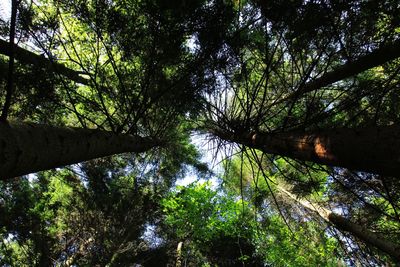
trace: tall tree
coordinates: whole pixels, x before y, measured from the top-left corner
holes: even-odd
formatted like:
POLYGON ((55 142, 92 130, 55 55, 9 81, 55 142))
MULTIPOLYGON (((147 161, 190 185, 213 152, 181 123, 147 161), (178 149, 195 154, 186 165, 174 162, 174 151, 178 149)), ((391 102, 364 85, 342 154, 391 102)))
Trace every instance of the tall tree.
POLYGON ((47 88, 40 88, 43 84, 31 82, 27 87, 38 88, 37 93, 25 95, 25 79, 16 79, 17 87, 12 100, 7 92, 6 108, 10 122, 2 122, 1 174, 3 179, 51 168, 59 167, 99 157, 125 152, 142 152, 173 140, 174 129, 182 129, 178 123, 189 113, 197 112, 194 100, 202 90, 203 81, 195 79, 207 68, 208 57, 220 48, 222 38, 215 38, 204 45, 199 53, 193 54, 185 44, 188 35, 196 34, 200 39, 205 34, 216 34, 216 29, 210 29, 207 25, 227 27, 232 16, 228 5, 218 4, 206 6, 200 1, 187 5, 180 3, 166 5, 158 1, 139 3, 132 1, 126 7, 124 1, 112 3, 92 1, 82 4, 78 0, 61 3, 49 1, 28 6, 20 2, 17 25, 19 38, 31 41, 44 54, 40 55, 15 45, 12 38, 9 45, 1 41, 0 52, 10 57, 10 62, 17 61, 17 76, 20 69, 30 72, 29 68, 40 69, 47 78, 47 88), (12 121, 21 117, 40 124, 13 123, 12 121), (225 20, 215 22, 215 14, 225 14, 225 20), (56 112, 51 114, 44 108, 47 101, 56 112), (34 114, 26 114, 25 105, 32 106, 32 101, 36 104, 30 111, 34 114), (127 42, 127 34, 137 36, 135 42, 127 42), (61 125, 78 126, 85 129, 56 127, 61 125), (114 20, 124 25, 122 29, 114 20), (205 22, 205 27, 198 27, 205 22))
POLYGON ((278 216, 270 214, 265 216, 262 220, 262 226, 255 221, 254 205, 246 200, 234 200, 237 196, 231 192, 224 194, 218 193, 217 189, 212 189, 209 183, 199 183, 177 188, 177 192, 173 192, 162 201, 165 215, 166 235, 183 244, 182 251, 182 260, 189 264, 199 265, 199 261, 217 265, 242 266, 261 266, 267 264, 282 266, 296 266, 308 264, 330 266, 336 266, 341 260, 335 260, 332 254, 335 248, 333 239, 327 240, 321 239, 320 245, 310 241, 308 245, 298 238, 307 227, 313 228, 311 224, 300 226, 292 236, 278 216))
POLYGON ((162 212, 159 202, 169 191, 175 180, 183 175, 188 165, 195 166, 198 161, 198 156, 190 144, 179 148, 175 155, 169 155, 167 151, 157 152, 165 156, 154 157, 148 154, 133 156, 127 154, 85 162, 78 167, 56 171, 48 171, 42 172, 32 179, 19 178, 0 182, 0 218, 0 264, 13 266, 94 265, 108 265, 113 266, 128 265, 134 263, 151 266, 151 262, 162 264, 162 260, 168 261, 168 255, 165 248, 156 246, 146 234, 152 226, 160 223, 162 212))
POLYGON ((219 129, 208 128, 208 131, 227 141, 233 142, 245 145, 251 148, 255 148, 267 153, 278 155, 300 160, 323 164, 330 166, 344 167, 355 170, 376 173, 383 175, 398 176, 400 172, 400 165, 398 152, 400 147, 399 138, 400 128, 396 125, 381 127, 358 128, 354 129, 348 128, 336 128, 328 130, 302 131, 289 131, 280 133, 256 132, 229 132, 219 129))
POLYGON ((337 228, 349 232, 354 236, 371 245, 376 247, 381 250, 387 253, 391 256, 397 261, 400 259, 399 249, 399 245, 393 243, 388 240, 386 240, 381 236, 366 229, 352 222, 346 218, 314 203, 312 203, 306 200, 302 200, 297 197, 282 187, 278 186, 278 191, 283 193, 291 199, 296 201, 305 208, 317 213, 317 214, 327 222, 333 224, 337 228))
MULTIPOLYGON (((398 94, 399 80, 399 72, 398 61, 400 46, 397 33, 386 31, 381 27, 399 27, 392 10, 395 6, 394 1, 386 1, 383 7, 370 4, 356 2, 343 5, 328 1, 321 5, 305 1, 296 1, 285 4, 278 2, 270 5, 256 1, 261 7, 262 16, 260 24, 253 24, 251 31, 246 32, 249 44, 236 55, 237 62, 236 67, 220 71, 221 80, 219 92, 206 98, 205 105, 204 132, 212 133, 227 142, 237 143, 261 150, 267 153, 327 165, 331 167, 344 167, 352 170, 369 172, 389 176, 398 176, 398 162, 391 156, 398 147, 398 109, 394 103, 398 94), (294 24, 290 16, 306 25, 315 26, 313 30, 294 24), (346 8, 355 9, 353 16, 345 16, 346 8), (283 17, 277 16, 270 10, 274 5, 283 17), (319 14, 323 22, 314 20, 314 14, 319 14), (371 29, 364 31, 363 24, 371 25, 371 29), (345 22, 351 25, 348 31, 344 29, 345 22), (373 14, 373 19, 367 18, 373 14)), ((241 12, 243 24, 251 20, 251 15, 259 11, 256 5, 241 12)))
MULTIPOLYGON (((313 220, 317 222, 315 231, 326 232, 326 223, 335 229, 329 235, 338 237, 338 242, 343 243, 342 232, 350 235, 352 240, 359 240, 370 247, 374 247, 388 254, 396 263, 398 256, 397 249, 398 245, 394 233, 383 230, 387 227, 382 224, 378 226, 367 222, 366 216, 360 219, 355 210, 346 214, 347 204, 343 203, 338 204, 326 197, 331 184, 326 172, 310 168, 304 174, 294 163, 274 159, 274 167, 269 167, 267 158, 254 151, 244 149, 242 157, 236 156, 226 164, 227 172, 224 179, 225 189, 229 192, 234 192, 243 198, 253 202, 259 210, 261 217, 263 212, 269 214, 273 208, 286 222, 286 227, 297 227, 292 225, 291 220, 301 225, 305 221, 313 220), (292 188, 290 193, 285 187, 292 188)), ((399 221, 375 206, 375 216, 383 216, 385 221, 391 221, 388 225, 393 224, 398 225, 399 221)), ((380 262, 379 257, 369 259, 362 264, 371 264, 375 261, 380 262)), ((356 253, 351 252, 350 259, 357 259, 356 253)), ((344 198, 347 193, 342 193, 344 198)), ((349 246, 345 243, 344 248, 349 246)), ((359 194, 361 190, 354 193, 359 194)), ((371 252, 379 254, 381 252, 371 252)), ((387 200, 386 204, 391 203, 387 200)), ((354 205, 354 202, 348 205, 354 205)))
POLYGON ((0 166, 0 175, 1 179, 5 179, 54 168, 81 162, 97 158, 125 152, 134 152, 138 153, 147 151, 158 145, 158 141, 150 138, 143 138, 137 135, 121 134, 115 134, 111 132, 78 128, 64 128, 44 125, 23 123, 0 123, 1 141, 2 145, 0 151, 2 158, 0 166))

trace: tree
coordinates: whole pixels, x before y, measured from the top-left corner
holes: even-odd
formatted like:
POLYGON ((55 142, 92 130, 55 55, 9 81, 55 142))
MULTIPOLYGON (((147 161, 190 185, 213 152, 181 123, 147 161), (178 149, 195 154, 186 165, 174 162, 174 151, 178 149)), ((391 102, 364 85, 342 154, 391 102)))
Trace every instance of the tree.
POLYGON ((251 243, 251 233, 240 226, 242 216, 247 216, 242 214, 240 203, 236 203, 227 197, 219 197, 216 191, 213 191, 208 183, 202 184, 193 184, 186 187, 178 187, 176 192, 172 193, 161 202, 165 216, 165 231, 168 239, 176 240, 175 244, 182 244, 180 260, 192 266, 209 263, 215 265, 223 265, 240 266, 250 264, 258 266, 260 263, 255 254, 255 249, 251 243))
MULTIPOLYGON (((163 5, 157 2, 140 4, 132 2, 137 10, 125 8, 121 3, 112 4, 92 2, 82 5, 72 2, 54 6, 51 2, 27 7, 20 3, 19 26, 21 24, 20 35, 35 42, 38 47, 42 49, 47 57, 41 56, 13 44, 7 49, 2 40, 1 53, 10 56, 10 63, 16 59, 18 63, 31 65, 55 73, 57 77, 51 77, 54 86, 49 101, 60 107, 63 115, 76 117, 69 124, 109 131, 109 133, 99 131, 96 135, 113 136, 108 142, 108 138, 101 140, 109 144, 102 146, 103 152, 96 151, 84 152, 59 153, 57 146, 64 152, 70 149, 64 136, 60 137, 60 132, 77 133, 75 140, 70 136, 68 140, 77 144, 76 148, 100 148, 92 134, 85 134, 93 131, 52 127, 8 123, 3 123, 2 129, 10 129, 2 138, 4 166, 2 173, 5 178, 79 162, 93 158, 124 152, 142 152, 168 141, 166 135, 175 128, 181 116, 195 108, 191 99, 201 91, 192 77, 204 70, 197 67, 199 63, 206 65, 205 57, 218 48, 219 44, 214 42, 202 48, 204 52, 194 57, 184 48, 185 36, 196 30, 197 19, 175 11, 170 14, 177 6, 165 6, 166 10, 158 9, 163 5), (114 32, 116 26, 107 20, 109 15, 128 22, 133 17, 144 21, 144 25, 136 21, 127 24, 123 31, 114 32), (135 45, 126 43, 126 32, 129 28, 141 36, 135 45), (15 135, 19 131, 24 135, 25 144, 6 136, 15 135), (40 147, 29 147, 39 137, 43 138, 39 141, 40 147), (50 151, 47 158, 39 158, 44 155, 38 148, 50 151), (24 162, 24 170, 9 171, 24 162), (67 57, 70 61, 65 64, 57 62, 61 57, 67 57), (35 20, 32 15, 36 13, 43 15, 43 20, 35 20), (92 41, 88 43, 81 38, 82 31, 92 41), (116 42, 122 51, 111 48, 116 42), (175 31, 163 31, 164 26, 175 31), (50 155, 59 154, 57 160, 50 155), (20 147, 13 152, 10 147, 20 147), (83 139, 87 139, 86 144, 80 143, 83 139), (120 139, 118 144, 111 139, 120 139), (140 148, 132 143, 141 143, 140 148), (59 81, 64 88, 58 88, 59 81), (52 135, 44 134, 44 129, 52 135), (155 142, 147 145, 151 139, 155 142), (52 143, 45 148, 46 143, 52 143)), ((200 2, 186 7, 185 12, 195 12, 204 17, 205 24, 214 17, 203 9, 200 2)), ((229 9, 223 5, 208 7, 213 12, 224 12, 229 13, 229 9)), ((17 109, 10 114, 18 117, 21 109, 17 109)), ((20 89, 14 93, 14 102, 19 97, 20 89)), ((203 35, 202 31, 210 29, 199 29, 197 33, 203 35)), ((218 24, 227 24, 225 20, 218 24)))
POLYGON ((366 229, 352 222, 346 218, 327 209, 319 206, 318 204, 312 203, 308 201, 299 199, 294 195, 283 188, 278 186, 278 190, 286 195, 290 198, 300 203, 305 208, 315 212, 322 218, 329 223, 333 224, 337 228, 344 231, 350 232, 354 236, 369 244, 376 247, 392 256, 396 261, 400 257, 397 245, 366 229))
MULTIPOLYGON (((284 5, 278 1, 270 6, 256 1, 261 7, 264 21, 253 28, 247 39, 255 45, 248 45, 243 53, 237 55, 239 68, 220 73, 226 80, 227 88, 217 96, 225 101, 217 100, 214 95, 206 106, 208 112, 204 125, 204 131, 214 133, 225 141, 238 143, 262 150, 267 153, 333 166, 344 167, 355 170, 398 176, 398 170, 389 171, 399 165, 396 161, 378 168, 390 154, 389 146, 396 147, 397 133, 397 123, 377 120, 380 113, 382 118, 396 111, 380 109, 384 104, 391 101, 389 96, 398 85, 398 57, 399 45, 398 36, 382 30, 381 14, 370 21, 366 21, 367 14, 378 12, 372 9, 377 7, 390 22, 394 17, 388 7, 394 5, 392 1, 385 2, 386 8, 360 3, 360 9, 354 17, 343 17, 346 8, 336 3, 326 4, 319 6, 312 2, 293 1, 287 4, 286 9, 280 10, 284 5), (309 29, 300 29, 289 18, 289 13, 305 25, 316 26, 317 35, 312 35, 309 29), (365 23, 372 24, 372 32, 363 32, 359 27, 365 23), (324 17, 324 22, 315 21, 309 12, 319 14, 324 17), (276 5, 282 17, 276 16, 270 9, 276 5), (387 147, 383 149, 374 144, 384 144, 383 140, 390 140, 387 147), (350 32, 343 30, 344 22, 350 22, 350 32), (333 20, 339 26, 330 25, 333 20)), ((398 27, 398 23, 394 22, 389 27, 398 27)), ((244 21, 250 16, 244 12, 244 21)), ((357 3, 349 3, 347 7, 352 7, 357 3)))
MULTIPOLYGON (((398 176, 398 125, 400 121, 399 37, 398 2, 386 0, 378 4, 372 1, 323 1, 271 1, 177 1, 169 4, 164 1, 35 1, 30 5, 23 1, 13 1, 10 28, 1 20, 0 34, 10 42, 0 41, 0 78, 4 93, 1 97, 3 111, 0 126, 0 173, 6 178, 79 162, 75 169, 92 163, 81 163, 96 157, 124 152, 146 152, 144 156, 150 165, 142 170, 152 169, 151 182, 156 189, 161 182, 163 190, 172 186, 175 177, 185 164, 203 168, 194 158, 194 149, 188 143, 190 133, 198 131, 218 138, 217 148, 232 144, 240 147, 243 163, 248 157, 254 174, 266 172, 265 178, 277 176, 292 185, 295 193, 302 196, 316 194, 324 206, 332 205, 343 212, 343 218, 359 224, 365 217, 364 228, 382 232, 385 239, 397 245, 399 184, 394 176, 398 176)), ((344 245, 344 252, 354 252, 353 243, 364 253, 354 253, 346 259, 362 258, 359 262, 373 264, 381 262, 381 253, 351 237, 350 245, 344 245)), ((297 226, 312 215, 303 208, 292 216, 290 212, 297 207, 292 202, 284 204, 287 212, 276 209, 274 215, 293 219, 288 225, 297 226)), ((273 196, 274 188, 266 188, 269 195, 257 194, 257 201, 279 202, 273 196)), ((93 241, 90 237, 74 247, 78 252, 93 241)), ((336 235, 341 242, 347 234, 334 229, 336 235)), ((220 245, 233 240, 224 237, 214 242, 220 245)), ((92 181, 96 188, 107 191, 100 179, 99 184, 92 181)), ((306 227, 311 234, 318 226, 306 227)), ((174 240, 173 251, 182 240, 174 240)), ((279 226, 282 219, 270 219, 279 226)), ((285 255, 275 247, 276 255, 285 255)))
MULTIPOLYGON (((2 201, 0 212, 2 219, 0 223, 1 235, 0 249, 1 253, 0 264, 14 266, 89 265, 120 266, 134 263, 148 265, 152 260, 162 265, 162 259, 168 260, 168 256, 162 248, 155 248, 151 241, 145 237, 145 233, 150 225, 156 224, 161 220, 160 199, 167 194, 172 180, 180 176, 183 168, 175 165, 185 164, 176 157, 174 162, 166 160, 151 163, 164 171, 156 173, 153 169, 143 170, 149 164, 148 159, 144 159, 140 156, 134 157, 126 155, 104 158, 84 163, 78 168, 41 172, 34 180, 16 179, 0 183, 0 197, 2 201), (154 179, 158 174, 160 182, 149 182, 149 178, 154 179)), ((187 149, 184 154, 191 154, 187 149)))
POLYGON ((397 176, 400 172, 397 153, 399 145, 399 140, 398 135, 400 128, 396 125, 381 127, 359 128, 354 129, 348 128, 336 128, 328 130, 302 131, 289 131, 280 133, 256 132, 241 132, 237 134, 218 129, 209 128, 210 132, 227 141, 243 144, 248 147, 258 149, 266 153, 289 157, 290 158, 322 164, 330 166, 345 167, 354 170, 376 173, 383 175, 397 176))
MULTIPOLYGON (((357 239, 390 255, 396 262, 398 257, 396 240, 393 233, 382 231, 386 226, 380 225, 380 231, 374 226, 366 224, 364 218, 363 222, 357 221, 347 215, 341 215, 331 210, 347 209, 345 205, 339 206, 326 197, 326 192, 331 185, 326 173, 320 170, 311 169, 307 170, 308 174, 301 173, 301 169, 291 173, 295 167, 292 163, 281 160, 277 160, 273 168, 269 168, 264 156, 260 156, 255 151, 243 150, 243 154, 249 154, 248 158, 236 156, 226 164, 227 172, 224 179, 225 189, 229 192, 235 192, 243 198, 253 202, 261 216, 265 213, 270 214, 273 206, 286 224, 282 226, 290 228, 311 220, 317 222, 315 231, 326 233, 325 223, 337 229, 328 233, 330 236, 335 235, 335 231, 339 231, 341 237, 343 231, 351 235, 353 239, 357 239), (296 225, 292 226, 291 221, 295 221, 296 225), (287 191, 290 186, 292 192, 287 191), (373 231, 366 228, 371 227, 373 231)), ((382 210, 378 210, 386 220, 394 224, 398 224, 397 220, 386 215, 382 210)), ((371 264, 372 260, 361 263, 366 264, 371 264)), ((344 241, 339 238, 339 243, 344 241)))
POLYGON ((304 235, 306 231, 315 227, 312 222, 302 224, 291 233, 279 216, 275 214, 264 214, 262 219, 256 215, 255 207, 252 203, 245 200, 235 200, 236 196, 230 192, 223 194, 214 189, 207 183, 202 184, 198 183, 183 187, 179 187, 177 191, 172 193, 162 201, 165 215, 165 223, 168 227, 166 233, 172 238, 183 244, 181 253, 182 261, 189 265, 196 265, 207 262, 211 264, 237 266, 255 266, 269 264, 280 266, 298 266, 310 264, 314 265, 335 266, 341 262, 334 258, 335 242, 333 238, 327 239, 315 235, 304 241, 304 235))
POLYGON ((100 157, 108 156, 125 152, 134 152, 138 153, 146 151, 157 145, 157 141, 150 138, 143 138, 139 136, 116 134, 104 131, 74 128, 63 128, 44 125, 21 123, 1 123, 0 126, 1 135, 0 139, 2 144, 0 152, 3 156, 0 168, 0 178, 5 179, 10 178, 35 172, 64 166, 100 157))

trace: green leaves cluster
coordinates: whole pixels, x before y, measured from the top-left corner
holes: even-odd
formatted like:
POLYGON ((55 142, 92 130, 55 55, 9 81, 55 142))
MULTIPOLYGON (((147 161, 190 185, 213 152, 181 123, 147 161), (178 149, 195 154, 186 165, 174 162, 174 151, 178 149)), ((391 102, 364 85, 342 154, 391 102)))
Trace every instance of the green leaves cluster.
POLYGON ((210 182, 204 183, 194 183, 186 187, 178 186, 175 192, 171 192, 161 203, 165 214, 165 223, 168 228, 169 234, 176 240, 184 242, 185 259, 194 264, 199 253, 207 263, 217 266, 230 261, 233 267, 243 262, 244 263, 257 262, 257 259, 251 239, 252 230, 251 225, 243 222, 249 222, 251 215, 247 207, 248 204, 240 200, 236 200, 230 196, 223 195, 214 189, 213 190, 210 182))
POLYGON ((226 195, 211 187, 210 183, 195 183, 185 187, 179 187, 162 201, 163 210, 165 214, 165 223, 169 228, 170 234, 178 241, 184 241, 185 261, 194 262, 199 253, 212 266, 224 266, 224 261, 231 260, 232 267, 242 264, 253 266, 261 266, 266 263, 275 266, 337 266, 338 262, 335 256, 337 252, 337 243, 335 239, 319 232, 318 227, 313 221, 304 220, 292 229, 288 227, 278 214, 257 213, 255 206, 248 202, 244 201, 232 194, 226 195))
POLYGON ((211 189, 211 183, 205 183, 201 184, 192 184, 187 187, 178 186, 175 191, 168 197, 162 201, 163 210, 166 215, 165 223, 175 228, 177 237, 182 239, 191 238, 197 241, 207 244, 216 234, 235 235, 239 221, 244 216, 243 211, 243 205, 248 205, 239 201, 235 201, 231 198, 219 195, 217 191, 211 189))

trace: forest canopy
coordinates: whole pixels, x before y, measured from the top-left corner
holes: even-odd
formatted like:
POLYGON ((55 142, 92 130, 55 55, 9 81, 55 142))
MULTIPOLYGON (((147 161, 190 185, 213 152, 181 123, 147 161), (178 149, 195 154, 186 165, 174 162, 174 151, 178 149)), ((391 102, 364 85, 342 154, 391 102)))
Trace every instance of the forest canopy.
POLYGON ((394 266, 400 262, 400 4, 397 0, 316 1, 312 0, 269 1, 253 0, 228 1, 98 0, 11 0, 3 9, 0 25, 0 266, 385 266, 394 266))

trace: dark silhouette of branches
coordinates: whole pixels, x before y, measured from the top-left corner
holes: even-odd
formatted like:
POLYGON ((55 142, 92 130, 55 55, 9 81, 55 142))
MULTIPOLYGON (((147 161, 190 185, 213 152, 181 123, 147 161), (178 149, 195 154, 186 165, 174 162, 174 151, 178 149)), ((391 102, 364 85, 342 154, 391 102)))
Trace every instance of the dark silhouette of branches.
POLYGON ((14 65, 15 49, 14 44, 16 23, 18 4, 19 4, 19 0, 12 0, 11 11, 11 18, 10 31, 8 47, 9 51, 8 77, 6 91, 5 103, 4 103, 2 111, 0 118, 0 121, 6 121, 8 116, 8 111, 10 107, 13 90, 14 82, 14 65))

